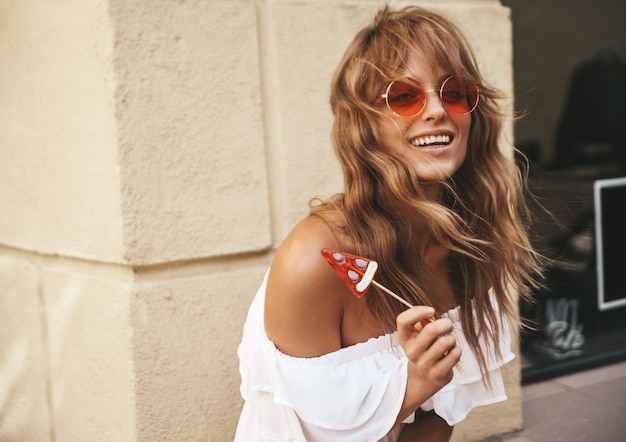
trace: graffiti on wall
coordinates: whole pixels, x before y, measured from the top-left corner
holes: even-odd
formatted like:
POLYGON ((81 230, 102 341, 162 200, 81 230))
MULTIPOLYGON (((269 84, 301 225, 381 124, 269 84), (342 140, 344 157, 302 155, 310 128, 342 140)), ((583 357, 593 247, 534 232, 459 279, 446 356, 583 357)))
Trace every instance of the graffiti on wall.
POLYGON ((581 355, 585 339, 583 332, 583 324, 579 323, 578 314, 579 301, 577 299, 561 298, 547 300, 544 312, 545 336, 545 340, 541 347, 543 351, 547 353, 554 359, 559 360, 581 355))

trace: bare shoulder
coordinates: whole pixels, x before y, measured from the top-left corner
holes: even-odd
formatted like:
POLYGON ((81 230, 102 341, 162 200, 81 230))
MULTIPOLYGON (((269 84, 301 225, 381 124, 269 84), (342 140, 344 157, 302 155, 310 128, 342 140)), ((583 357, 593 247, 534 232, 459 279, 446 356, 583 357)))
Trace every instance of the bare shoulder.
POLYGON ((336 248, 340 247, 339 241, 329 226, 321 218, 310 216, 297 225, 283 242, 277 251, 271 266, 267 286, 265 308, 265 326, 267 335, 283 353, 298 357, 314 357, 341 349, 341 320, 343 312, 342 284, 320 254, 321 249, 325 247, 336 248))

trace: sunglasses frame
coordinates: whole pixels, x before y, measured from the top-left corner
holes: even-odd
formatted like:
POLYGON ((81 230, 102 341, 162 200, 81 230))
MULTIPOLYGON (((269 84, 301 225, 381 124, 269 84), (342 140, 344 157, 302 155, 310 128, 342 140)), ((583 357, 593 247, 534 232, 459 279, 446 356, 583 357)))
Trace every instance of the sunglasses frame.
POLYGON ((411 83, 415 83, 421 87, 422 87, 421 83, 412 77, 404 77, 391 81, 381 96, 385 101, 387 107, 394 115, 401 117, 413 117, 419 115, 424 110, 428 98, 427 94, 430 92, 437 92, 440 100, 443 106, 447 111, 460 116, 469 114, 475 110, 480 99, 480 95, 477 84, 466 79, 465 84, 470 84, 476 89, 476 100, 473 107, 469 111, 462 113, 457 113, 448 108, 442 94, 446 83, 452 79, 456 79, 456 76, 452 75, 445 78, 438 89, 423 89, 425 96, 422 106, 415 114, 409 115, 402 115, 393 110, 389 102, 389 92, 394 83, 399 81, 406 80, 411 83))

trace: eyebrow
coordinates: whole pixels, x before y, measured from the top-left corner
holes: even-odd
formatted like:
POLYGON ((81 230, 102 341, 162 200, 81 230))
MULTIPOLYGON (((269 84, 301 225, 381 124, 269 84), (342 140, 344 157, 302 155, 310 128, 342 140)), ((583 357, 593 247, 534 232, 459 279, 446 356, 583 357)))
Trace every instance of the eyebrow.
MULTIPOLYGON (((454 73, 448 72, 438 77, 436 85, 438 88, 443 82, 443 81, 450 77, 455 75, 454 73)), ((410 72, 406 74, 402 74, 402 77, 398 77, 401 78, 410 78, 417 81, 419 83, 423 85, 424 82, 422 81, 411 73, 410 72)), ((394 81, 396 80, 391 80, 394 81)))

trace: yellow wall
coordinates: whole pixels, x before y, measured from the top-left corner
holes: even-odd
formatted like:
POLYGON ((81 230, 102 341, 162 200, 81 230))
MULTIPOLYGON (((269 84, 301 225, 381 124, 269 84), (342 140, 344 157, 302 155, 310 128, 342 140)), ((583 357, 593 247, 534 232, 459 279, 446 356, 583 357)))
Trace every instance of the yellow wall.
MULTIPOLYGON (((241 404, 236 350, 247 308, 281 238, 307 212, 307 201, 313 196, 328 196, 341 189, 342 180, 328 140, 331 122, 328 100, 330 77, 350 38, 374 13, 381 1, 262 0, 0 0, 0 339, 0 441, 224 441, 232 438, 241 404)), ((485 77, 512 95, 510 12, 496 0, 418 2, 436 7, 460 21, 475 44, 485 77)), ((521 427, 518 361, 509 366, 509 403, 479 410, 456 429, 455 440, 475 440, 521 427)))

